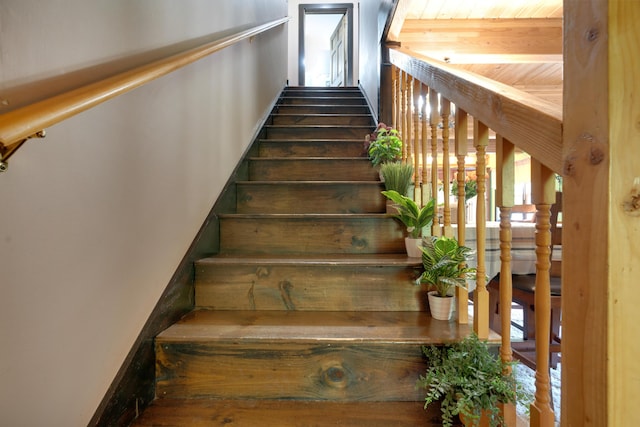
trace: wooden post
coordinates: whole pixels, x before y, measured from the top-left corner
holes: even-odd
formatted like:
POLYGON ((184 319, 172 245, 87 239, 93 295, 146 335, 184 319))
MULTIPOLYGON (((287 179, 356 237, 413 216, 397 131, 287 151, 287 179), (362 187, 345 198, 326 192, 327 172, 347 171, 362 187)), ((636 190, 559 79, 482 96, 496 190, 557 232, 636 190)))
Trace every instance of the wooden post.
POLYGON ((564 1, 563 17, 564 58, 563 109, 563 168, 563 205, 562 316, 562 396, 561 425, 566 426, 640 426, 637 398, 640 388, 637 356, 640 319, 638 307, 637 275, 630 266, 639 264, 640 256, 630 243, 640 241, 637 218, 632 219, 620 214, 623 193, 629 190, 630 181, 637 172, 640 153, 637 130, 638 96, 629 96, 639 91, 640 65, 636 53, 640 48, 636 27, 640 4, 636 1, 564 1), (610 323, 614 316, 624 323, 610 323), (616 375, 617 381, 612 383, 609 375, 616 375))
POLYGON ((474 294, 474 329, 479 338, 483 339, 487 339, 489 335, 489 308, 488 293, 486 287, 485 243, 486 235, 486 209, 485 198, 486 176, 486 162, 485 157, 489 139, 489 129, 485 124, 474 118, 474 144, 476 148, 476 165, 477 187, 476 218, 477 264, 476 287, 474 294))
POLYGON ((535 305, 536 363, 536 387, 535 398, 530 410, 532 426, 549 427, 554 427, 554 413, 550 403, 549 349, 550 339, 551 298, 550 287, 550 271, 551 263, 550 259, 551 243, 550 207, 555 201, 555 177, 554 172, 532 157, 531 166, 532 200, 536 207, 536 256, 535 305))
MULTIPOLYGON (((458 241, 461 246, 465 244, 466 223, 465 200, 465 172, 466 162, 465 158, 468 151, 468 114, 457 106, 455 114, 455 150, 457 158, 457 187, 458 189, 457 208, 458 241)), ((457 286, 458 316, 458 322, 461 324, 469 324, 468 307, 469 294, 467 290, 457 286)))

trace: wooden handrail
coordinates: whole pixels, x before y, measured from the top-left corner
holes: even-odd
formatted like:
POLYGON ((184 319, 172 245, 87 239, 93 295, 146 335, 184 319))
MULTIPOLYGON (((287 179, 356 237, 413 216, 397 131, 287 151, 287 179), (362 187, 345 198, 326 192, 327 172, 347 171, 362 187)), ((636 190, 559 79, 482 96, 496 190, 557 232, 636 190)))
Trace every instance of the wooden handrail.
POLYGON ((458 69, 445 63, 418 54, 407 49, 390 49, 390 60, 395 66, 413 76, 485 124, 491 129, 512 141, 519 148, 526 152, 557 173, 562 172, 562 105, 557 105, 530 94, 471 72, 458 69))
POLYGON ((31 137, 36 136, 46 128, 158 78, 241 41, 255 36, 288 22, 289 17, 285 17, 235 33, 150 63, 114 75, 98 81, 0 115, 0 159, 3 166, 0 170, 6 168, 6 161, 24 141, 31 137))

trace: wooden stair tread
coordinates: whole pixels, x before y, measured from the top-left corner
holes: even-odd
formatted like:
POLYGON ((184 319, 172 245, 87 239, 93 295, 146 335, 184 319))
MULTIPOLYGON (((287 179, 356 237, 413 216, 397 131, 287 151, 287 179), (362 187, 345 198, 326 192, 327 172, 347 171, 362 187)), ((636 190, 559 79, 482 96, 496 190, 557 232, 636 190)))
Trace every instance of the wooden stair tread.
POLYGON ((305 142, 312 143, 330 143, 341 142, 350 143, 357 142, 363 144, 364 142, 364 138, 357 139, 353 138, 300 138, 296 139, 290 138, 262 138, 258 140, 261 143, 279 143, 283 142, 288 143, 296 142, 305 143, 305 142))
POLYGON ((392 265, 399 266, 421 266, 421 260, 418 258, 410 258, 405 254, 351 254, 347 256, 338 256, 333 254, 289 255, 281 257, 261 254, 248 257, 233 255, 220 254, 215 256, 198 260, 197 264, 217 264, 221 263, 228 264, 255 265, 262 265, 266 263, 284 265, 333 265, 356 266, 379 266, 383 265, 388 266, 392 265))
POLYGON ((366 185, 380 186, 384 184, 380 181, 339 181, 317 180, 306 181, 302 180, 297 181, 281 180, 258 180, 248 181, 240 180, 235 182, 236 184, 247 185, 294 185, 303 186, 328 185, 332 186, 347 185, 361 186, 366 185))
POLYGON ((164 399, 155 400, 142 416, 133 422, 132 427, 207 427, 219 425, 242 427, 285 427, 296 426, 305 427, 335 425, 358 427, 364 426, 373 427, 387 427, 441 426, 440 411, 438 405, 433 405, 425 412, 422 402, 341 402, 274 400, 223 400, 201 399, 164 399))
POLYGON ((310 219, 326 219, 335 220, 354 219, 368 219, 393 218, 393 214, 381 213, 303 213, 297 214, 293 213, 251 214, 226 213, 219 215, 219 218, 252 219, 262 219, 266 218, 277 219, 297 219, 301 220, 310 219))
MULTIPOLYGON (((343 312, 275 311, 250 311, 194 310, 178 322, 159 334, 156 340, 160 344, 171 342, 184 342, 233 341, 240 339, 244 342, 255 341, 266 341, 272 343, 281 340, 288 343, 297 342, 348 343, 384 343, 420 345, 427 344, 442 344, 458 340, 472 333, 471 325, 458 325, 456 321, 443 321, 435 320, 426 312, 343 312)), ((498 334, 492 334, 490 340, 500 340, 498 334)))
POLYGON ((254 161, 289 161, 294 162, 305 161, 322 161, 327 163, 331 163, 337 161, 354 161, 352 160, 367 162, 371 161, 367 158, 362 156, 348 157, 330 157, 316 156, 294 157, 275 157, 251 157, 247 160, 254 161))

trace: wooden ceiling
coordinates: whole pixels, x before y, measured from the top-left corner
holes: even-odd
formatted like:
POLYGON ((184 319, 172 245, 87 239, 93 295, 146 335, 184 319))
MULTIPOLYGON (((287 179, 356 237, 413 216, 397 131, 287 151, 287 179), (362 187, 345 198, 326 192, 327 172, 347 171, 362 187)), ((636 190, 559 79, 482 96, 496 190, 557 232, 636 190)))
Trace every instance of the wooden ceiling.
POLYGON ((398 4, 389 33, 389 39, 401 43, 402 47, 481 75, 530 93, 557 104, 562 105, 562 0, 398 0, 398 4))

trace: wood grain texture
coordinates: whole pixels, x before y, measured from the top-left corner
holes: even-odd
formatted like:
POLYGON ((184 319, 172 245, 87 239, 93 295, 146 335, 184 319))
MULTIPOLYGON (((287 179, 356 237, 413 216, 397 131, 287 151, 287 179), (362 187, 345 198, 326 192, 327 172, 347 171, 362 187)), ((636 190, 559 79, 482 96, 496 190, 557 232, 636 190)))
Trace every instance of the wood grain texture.
POLYGON ((311 214, 289 215, 229 215, 220 216, 221 231, 220 236, 221 253, 236 254, 240 253, 251 254, 271 254, 366 253, 405 253, 403 226, 389 215, 381 214, 331 214, 317 215, 311 214))
POLYGON ((353 105, 329 104, 318 105, 316 104, 277 104, 272 112, 282 114, 370 114, 369 107, 363 104, 353 105))
POLYGON ((222 310, 253 310, 372 311, 427 311, 426 290, 414 284, 422 269, 420 261, 408 258, 405 254, 393 255, 377 255, 343 258, 332 256, 313 258, 277 258, 265 257, 248 259, 244 258, 215 257, 198 261, 196 268, 196 306, 222 310))
POLYGON ((400 34, 400 41, 403 47, 418 51, 438 52, 451 55, 451 52, 463 52, 463 54, 516 55, 523 57, 530 55, 558 55, 561 62, 562 48, 562 18, 545 18, 543 19, 501 19, 423 20, 410 19, 405 21, 400 34))
POLYGON ((564 13, 565 63, 564 101, 563 194, 563 253, 562 276, 562 384, 567 393, 562 393, 562 425, 599 427, 610 425, 608 404, 609 386, 608 371, 610 356, 607 351, 608 337, 610 333, 608 303, 609 281, 608 264, 619 255, 616 244, 616 254, 609 254, 609 239, 621 240, 621 236, 610 236, 612 223, 609 213, 611 205, 609 176, 611 172, 609 125, 609 73, 611 56, 608 50, 608 2, 589 0, 582 2, 566 2, 564 13), (593 162, 594 154, 603 161, 593 162))
MULTIPOLYGON (((221 426, 244 427, 314 427, 334 425, 356 427, 413 427, 417 426, 438 427, 442 425, 439 404, 430 405, 426 412, 421 402, 331 402, 272 400, 252 400, 248 401, 230 400, 179 399, 158 399, 131 427, 204 427, 221 426)), ((461 423, 454 426, 460 427, 461 423)))
POLYGON ((474 117, 484 123, 491 129, 507 138, 519 148, 527 152, 558 173, 562 170, 562 112, 559 106, 508 86, 472 73, 457 69, 443 62, 430 59, 404 49, 393 49, 391 53, 391 61, 400 68, 408 72, 467 112, 474 112, 474 117))
POLYGON ((366 157, 340 158, 313 157, 307 158, 251 158, 249 162, 249 179, 253 181, 308 181, 312 180, 323 181, 374 181, 379 180, 379 174, 372 166, 370 161, 366 157))
POLYGON ((384 185, 378 181, 363 182, 309 181, 248 181, 237 183, 237 213, 380 213, 384 213, 386 204, 384 196, 380 192, 384 190, 384 185))
POLYGON ((282 96, 279 102, 283 105, 299 105, 297 104, 306 105, 310 104, 319 105, 366 105, 366 100, 362 97, 355 97, 323 96, 321 93, 316 96, 306 96, 300 95, 282 96))
POLYGON ((310 113, 306 114, 294 113, 285 113, 279 112, 272 115, 272 124, 277 125, 322 125, 333 124, 353 126, 364 126, 375 127, 372 117, 368 114, 358 114, 334 113, 316 114, 310 113))
POLYGON ((361 139, 363 142, 365 136, 374 130, 374 126, 368 125, 298 125, 265 125, 266 134, 269 139, 361 139))
POLYGON ((640 219, 638 209, 640 186, 640 100, 637 95, 640 91, 640 57, 629 52, 640 52, 640 34, 637 29, 640 18, 640 3, 633 1, 609 1, 609 70, 610 166, 610 211, 609 225, 610 241, 608 259, 609 324, 608 329, 609 384, 608 389, 608 425, 640 425, 640 413, 638 409, 636 396, 640 395, 640 368, 637 361, 640 350, 640 311, 640 294, 638 290, 638 268, 640 264, 640 219), (621 202, 631 202, 634 191, 636 195, 636 208, 621 208, 621 202))
POLYGON ((276 140, 278 139, 268 139, 260 140, 259 149, 259 156, 262 157, 337 157, 341 156, 348 157, 366 157, 363 138, 349 140, 303 139, 296 140, 292 139, 276 140))
POLYGON ((362 312, 196 311, 162 333, 156 339, 157 363, 157 396, 162 397, 183 397, 240 398, 361 401, 418 401, 422 397, 415 389, 415 381, 424 368, 420 344, 449 342, 471 333, 470 327, 451 322, 433 320, 428 314, 415 312, 362 312))

